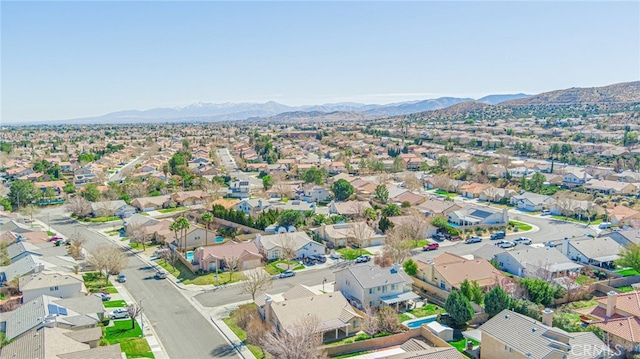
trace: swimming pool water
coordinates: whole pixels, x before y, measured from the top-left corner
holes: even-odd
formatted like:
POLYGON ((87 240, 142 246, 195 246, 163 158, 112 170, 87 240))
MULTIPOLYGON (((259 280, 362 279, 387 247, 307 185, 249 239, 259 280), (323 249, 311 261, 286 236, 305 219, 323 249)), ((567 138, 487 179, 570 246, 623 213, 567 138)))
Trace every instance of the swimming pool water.
POLYGON ((406 326, 411 329, 421 327, 423 323, 424 324, 429 323, 435 321, 437 316, 428 316, 430 317, 425 317, 416 319, 405 323, 406 326))

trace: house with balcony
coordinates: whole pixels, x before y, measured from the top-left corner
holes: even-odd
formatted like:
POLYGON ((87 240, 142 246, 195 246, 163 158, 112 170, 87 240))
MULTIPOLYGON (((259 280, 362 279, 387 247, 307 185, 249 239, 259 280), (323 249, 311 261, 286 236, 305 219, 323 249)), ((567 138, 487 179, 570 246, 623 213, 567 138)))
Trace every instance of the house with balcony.
POLYGON ((377 265, 368 264, 355 265, 344 268, 335 272, 335 282, 334 287, 336 291, 340 291, 348 300, 353 300, 359 308, 369 307, 374 308, 379 308, 385 305, 391 306, 397 310, 404 308, 408 301, 414 300, 420 298, 417 294, 413 292, 411 286, 413 282, 409 276, 396 263, 391 267, 381 267, 377 265))
POLYGON ((250 185, 249 181, 237 180, 229 183, 228 196, 234 198, 250 198, 250 185))
POLYGON ((27 302, 32 300, 39 296, 44 295, 62 298, 72 298, 85 296, 87 292, 82 279, 73 274, 53 272, 40 272, 19 278, 19 288, 23 295, 23 302, 27 302))
POLYGON ((417 259, 418 271, 415 276, 419 280, 432 286, 448 292, 454 289, 460 289, 460 284, 466 280, 470 282, 477 282, 481 288, 491 288, 499 284, 506 277, 488 261, 483 258, 468 259, 451 253, 444 253, 433 259, 417 259))

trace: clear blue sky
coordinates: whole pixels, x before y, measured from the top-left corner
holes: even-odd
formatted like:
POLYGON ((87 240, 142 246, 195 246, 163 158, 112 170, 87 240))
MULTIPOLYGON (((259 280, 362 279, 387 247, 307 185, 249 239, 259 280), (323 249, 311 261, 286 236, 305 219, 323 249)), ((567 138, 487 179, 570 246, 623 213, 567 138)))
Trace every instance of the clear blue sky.
POLYGON ((598 86, 640 79, 640 2, 399 2, 126 2, 1 2, 1 70, 2 122, 41 121, 100 115, 113 111, 187 105, 194 102, 262 102, 270 100, 292 105, 348 101, 382 103, 439 97, 443 95, 479 97, 493 93, 537 93, 561 88, 598 86))

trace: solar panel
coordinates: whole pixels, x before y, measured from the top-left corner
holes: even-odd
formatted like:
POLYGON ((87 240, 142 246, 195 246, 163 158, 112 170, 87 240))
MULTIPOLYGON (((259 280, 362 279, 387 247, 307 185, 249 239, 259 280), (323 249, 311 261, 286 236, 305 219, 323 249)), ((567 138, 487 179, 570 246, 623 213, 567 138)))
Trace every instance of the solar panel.
POLYGON ((58 311, 60 315, 68 315, 67 310, 66 308, 62 307, 58 307, 58 311))
POLYGON ((48 308, 49 314, 55 314, 55 315, 59 314, 58 310, 58 306, 54 304, 48 304, 48 308))

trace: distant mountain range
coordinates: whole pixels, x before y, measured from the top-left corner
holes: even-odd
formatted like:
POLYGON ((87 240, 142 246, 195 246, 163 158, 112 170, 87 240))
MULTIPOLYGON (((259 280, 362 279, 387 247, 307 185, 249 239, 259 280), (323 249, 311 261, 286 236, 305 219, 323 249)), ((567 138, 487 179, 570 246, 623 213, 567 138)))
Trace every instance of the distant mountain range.
POLYGON ((271 101, 264 103, 195 103, 186 107, 158 108, 140 111, 136 110, 118 111, 101 116, 55 121, 60 124, 138 123, 187 122, 253 121, 298 121, 363 120, 389 117, 436 118, 440 119, 465 117, 474 118, 526 117, 551 114, 569 115, 577 113, 587 107, 589 111, 612 110, 631 104, 640 102, 640 81, 590 88, 573 88, 542 93, 537 95, 517 94, 498 94, 486 96, 478 99, 449 97, 387 104, 383 105, 346 102, 303 106, 290 106, 271 101))
MULTIPOLYGON (((282 120, 325 118, 329 120, 352 119, 364 119, 408 114, 417 112, 435 110, 448 107, 463 102, 474 101, 470 98, 441 97, 441 98, 388 104, 384 105, 355 103, 348 102, 301 106, 290 106, 271 101, 264 103, 224 103, 220 104, 206 103, 195 103, 186 107, 163 108, 157 108, 146 110, 129 110, 110 113, 102 116, 55 121, 59 123, 73 124, 102 123, 146 123, 169 122, 210 122, 267 119, 282 120)), ((477 100, 493 104, 508 100, 525 98, 531 95, 521 94, 508 94, 506 95, 490 95, 477 100)))

